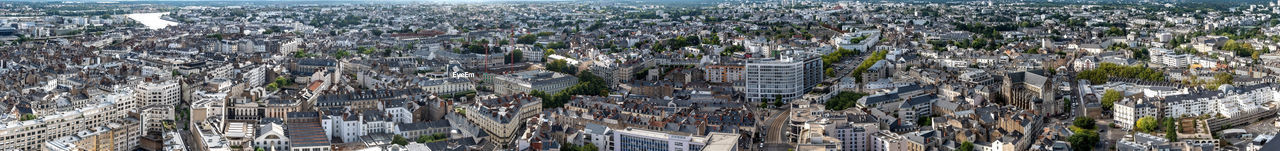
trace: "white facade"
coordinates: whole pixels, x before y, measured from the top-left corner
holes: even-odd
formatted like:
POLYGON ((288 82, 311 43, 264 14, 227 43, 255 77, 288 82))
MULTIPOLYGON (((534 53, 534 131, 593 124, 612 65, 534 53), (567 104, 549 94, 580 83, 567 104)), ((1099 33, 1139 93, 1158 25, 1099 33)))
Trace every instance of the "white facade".
POLYGON ((285 133, 283 125, 275 123, 268 123, 261 126, 258 133, 254 139, 252 146, 256 148, 262 148, 266 150, 288 150, 290 145, 289 144, 289 139, 285 133))
POLYGON ((417 82, 418 85, 427 92, 438 94, 450 94, 476 90, 476 86, 469 80, 465 78, 444 78, 446 79, 441 79, 425 80, 417 82))
POLYGON ((170 80, 166 80, 161 82, 143 82, 134 89, 135 99, 139 101, 139 106, 142 107, 156 105, 167 105, 172 106, 177 104, 181 95, 180 86, 176 81, 170 80))
POLYGON ((874 148, 872 145, 874 140, 872 134, 879 131, 877 124, 867 123, 860 124, 856 123, 849 123, 849 125, 835 126, 825 126, 826 136, 830 136, 840 140, 841 144, 840 145, 843 150, 869 150, 874 148))
POLYGON ((1145 117, 1157 117, 1157 109, 1153 106, 1149 104, 1137 103, 1142 101, 1125 99, 1121 101, 1114 103, 1113 110, 1113 119, 1117 125, 1124 129, 1128 130, 1132 130, 1136 121, 1140 118, 1145 117))
POLYGON ((385 112, 388 113, 389 117, 394 123, 412 123, 413 113, 404 107, 389 107, 384 109, 385 112))
MULTIPOLYGON (((93 128, 110 126, 112 120, 123 119, 126 117, 126 113, 118 106, 114 102, 106 101, 73 110, 49 114, 47 115, 41 115, 36 119, 21 121, 14 119, 10 122, 0 123, 0 148, 6 149, 23 150, 40 150, 45 143, 61 137, 77 135, 77 132, 88 130, 92 132, 93 128)), ((131 142, 127 142, 116 148, 132 148, 137 145, 136 138, 123 138, 131 142)), ((130 134, 128 135, 142 136, 138 134, 130 134)))
POLYGON ((362 123, 359 116, 342 116, 328 115, 327 118, 322 119, 322 126, 325 130, 326 136, 331 138, 336 137, 340 138, 345 142, 357 141, 360 136, 368 135, 364 130, 363 121, 362 123), (350 119, 345 119, 349 117, 350 119))
POLYGON ((614 151, 635 150, 656 150, 679 151, 693 151, 702 150, 706 145, 706 138, 682 135, 675 135, 656 131, 637 129, 626 129, 622 130, 613 130, 613 137, 616 140, 613 146, 616 146, 614 151))
POLYGON ((797 99, 822 80, 822 62, 815 57, 797 57, 785 56, 780 59, 753 59, 748 61, 745 65, 745 89, 746 99, 752 101, 762 101, 780 98, 785 102, 793 99, 797 99))

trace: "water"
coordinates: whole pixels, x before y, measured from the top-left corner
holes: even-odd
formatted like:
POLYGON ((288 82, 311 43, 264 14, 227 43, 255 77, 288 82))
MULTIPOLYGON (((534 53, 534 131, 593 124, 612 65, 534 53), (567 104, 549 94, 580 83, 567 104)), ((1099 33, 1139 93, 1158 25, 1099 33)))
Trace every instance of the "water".
POLYGON ((169 13, 166 12, 162 13, 141 13, 127 14, 126 16, 131 19, 137 21, 146 26, 150 29, 161 29, 172 25, 176 25, 179 23, 161 19, 161 15, 162 16, 169 13))

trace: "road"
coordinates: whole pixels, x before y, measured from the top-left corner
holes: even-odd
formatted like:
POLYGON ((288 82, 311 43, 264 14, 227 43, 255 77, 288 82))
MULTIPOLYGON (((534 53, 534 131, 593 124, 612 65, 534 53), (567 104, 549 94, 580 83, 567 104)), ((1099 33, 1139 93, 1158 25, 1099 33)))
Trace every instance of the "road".
POLYGON ((762 150, 773 151, 792 149, 790 142, 786 141, 786 130, 788 118, 791 110, 787 109, 777 114, 769 120, 767 130, 766 136, 764 147, 762 150))

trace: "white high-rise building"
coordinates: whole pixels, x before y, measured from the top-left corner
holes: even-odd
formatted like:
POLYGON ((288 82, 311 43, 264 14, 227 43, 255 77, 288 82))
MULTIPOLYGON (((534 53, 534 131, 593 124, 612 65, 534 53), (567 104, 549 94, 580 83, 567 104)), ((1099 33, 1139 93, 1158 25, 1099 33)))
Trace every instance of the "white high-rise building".
POLYGON ((785 55, 781 55, 777 58, 769 58, 749 59, 745 65, 745 92, 747 100, 756 101, 762 101, 780 98, 786 101, 799 98, 814 86, 821 82, 824 75, 822 73, 822 62, 816 54, 803 52, 792 52, 795 54, 785 55))
POLYGON ((167 80, 153 81, 153 79, 148 79, 136 87, 134 91, 134 98, 137 102, 139 107, 137 112, 141 115, 143 135, 151 134, 153 132, 163 132, 163 124, 165 120, 174 120, 174 106, 178 103, 181 96, 180 85, 174 80, 167 80))
POLYGON ((172 106, 177 104, 181 95, 180 86, 175 80, 164 80, 162 81, 151 81, 143 82, 137 86, 135 90, 134 89, 135 99, 141 104, 137 104, 141 107, 157 105, 167 105, 172 106))

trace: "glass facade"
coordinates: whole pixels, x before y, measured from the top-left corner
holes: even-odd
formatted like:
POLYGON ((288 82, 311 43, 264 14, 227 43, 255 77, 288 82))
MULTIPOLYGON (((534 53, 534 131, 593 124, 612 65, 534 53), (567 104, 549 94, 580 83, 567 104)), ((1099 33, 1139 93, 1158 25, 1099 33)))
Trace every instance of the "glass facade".
POLYGON ((667 141, 663 140, 652 139, 625 135, 621 135, 621 140, 620 150, 623 151, 668 151, 667 141))

